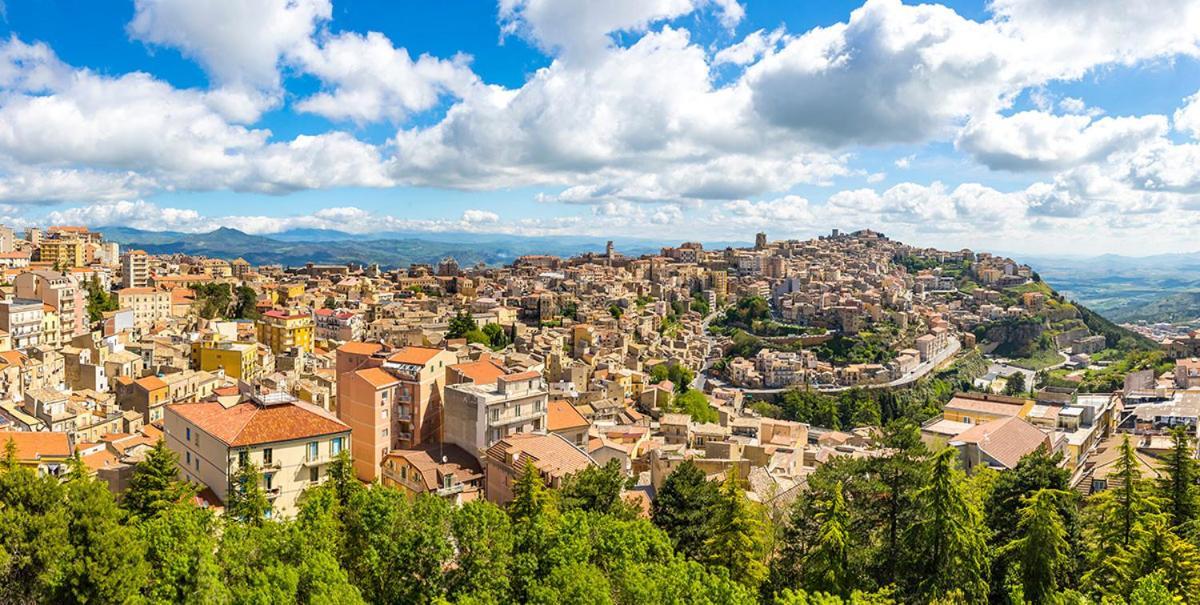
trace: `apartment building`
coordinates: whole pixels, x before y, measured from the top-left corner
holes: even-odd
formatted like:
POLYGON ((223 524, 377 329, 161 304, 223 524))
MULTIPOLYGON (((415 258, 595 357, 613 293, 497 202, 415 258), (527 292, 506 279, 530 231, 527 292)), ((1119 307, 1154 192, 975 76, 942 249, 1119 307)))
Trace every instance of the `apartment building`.
POLYGON ((520 433, 511 435, 496 442, 487 449, 484 458, 485 493, 487 500, 502 506, 512 501, 514 484, 527 463, 532 463, 548 487, 559 488, 566 477, 598 464, 593 458, 559 434, 520 433))
POLYGON ((16 298, 27 299, 37 299, 53 307, 58 313, 63 336, 70 337, 86 332, 88 328, 83 290, 76 283, 74 279, 60 272, 41 270, 21 273, 13 281, 16 298))
POLYGON ((41 345, 44 304, 40 299, 26 299, 18 298, 0 301, 0 329, 8 333, 11 339, 13 348, 21 350, 41 345))
POLYGON ((193 343, 193 364, 196 369, 207 372, 222 371, 226 377, 236 380, 251 381, 259 375, 258 352, 258 346, 254 343, 203 340, 193 343))
POLYGON ((530 371, 498 377, 493 382, 482 384, 464 383, 446 386, 444 411, 445 425, 443 439, 447 443, 456 445, 475 455, 480 455, 494 443, 512 434, 545 431, 548 405, 548 391, 545 381, 539 372, 530 371))
POLYGON ((258 342, 268 345, 273 353, 279 354, 297 346, 307 352, 313 352, 314 334, 314 321, 312 315, 306 312, 288 312, 273 310, 264 313, 256 325, 258 342))
POLYGON ((122 256, 122 284, 123 288, 142 288, 149 286, 149 256, 144 250, 132 250, 122 256))
POLYGON ((116 292, 119 308, 132 310, 134 315, 134 324, 140 326, 150 325, 155 322, 168 319, 172 316, 171 309, 172 297, 170 292, 148 287, 130 287, 121 289, 116 292))
POLYGON ((441 412, 447 367, 455 363, 458 357, 446 350, 421 347, 406 347, 391 353, 364 343, 349 343, 338 350, 337 387, 338 417, 354 429, 354 456, 356 472, 360 479, 371 481, 377 479, 382 459, 393 449, 411 449, 439 438, 441 427, 441 412))
POLYGON ((73 235, 63 234, 56 237, 44 239, 38 247, 38 257, 41 262, 50 264, 50 266, 65 270, 66 269, 87 266, 91 260, 88 244, 85 240, 73 235))
POLYGON ((230 388, 231 393, 221 393, 205 401, 167 406, 164 422, 164 436, 168 447, 178 454, 181 473, 186 479, 208 486, 223 503, 228 500, 232 479, 243 464, 252 463, 260 470, 262 486, 271 504, 274 516, 291 517, 297 512, 297 499, 305 489, 327 480, 329 464, 351 444, 351 428, 321 408, 299 401, 285 393, 242 393, 230 388))

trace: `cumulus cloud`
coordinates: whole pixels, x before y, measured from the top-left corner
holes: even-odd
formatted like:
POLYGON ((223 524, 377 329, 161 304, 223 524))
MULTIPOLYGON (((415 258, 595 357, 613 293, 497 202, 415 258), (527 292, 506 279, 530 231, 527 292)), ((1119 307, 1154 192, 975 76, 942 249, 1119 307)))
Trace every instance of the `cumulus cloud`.
POLYGON ((1173 125, 1174 129, 1180 132, 1188 134, 1194 139, 1200 140, 1200 92, 1185 98, 1183 106, 1176 110, 1173 116, 1173 125))
POLYGON ((601 2, 586 0, 499 0, 499 12, 502 32, 507 35, 520 35, 536 44, 547 52, 558 55, 569 61, 591 62, 602 55, 612 44, 611 33, 616 32, 645 32, 651 24, 691 13, 710 4, 716 8, 723 23, 728 27, 735 25, 742 19, 744 12, 737 0, 612 0, 601 2))
POLYGON ((475 209, 469 209, 463 212, 462 220, 467 223, 477 224, 482 223, 497 223, 500 219, 498 214, 490 211, 475 209))
POLYGON ((1041 111, 1027 111, 1008 116, 992 115, 973 121, 964 128, 957 140, 958 147, 970 153, 983 164, 993 169, 1012 170, 1040 170, 1061 169, 1103 160, 1117 152, 1134 150, 1145 142, 1164 135, 1168 129, 1166 116, 1107 117, 1096 120, 1084 115, 1055 115, 1041 111))

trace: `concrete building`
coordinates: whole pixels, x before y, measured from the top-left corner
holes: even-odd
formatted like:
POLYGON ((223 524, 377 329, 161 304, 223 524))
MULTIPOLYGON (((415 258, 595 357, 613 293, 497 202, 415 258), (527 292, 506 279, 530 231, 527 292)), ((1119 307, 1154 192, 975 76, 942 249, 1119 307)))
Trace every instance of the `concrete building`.
POLYGON ((458 446, 475 455, 479 455, 494 443, 512 434, 545 431, 548 402, 548 391, 541 373, 532 371, 498 377, 493 383, 479 384, 465 383, 447 386, 445 392, 445 418, 444 441, 458 446))
POLYGON ((21 350, 41 345, 41 341, 44 310, 44 303, 38 299, 21 299, 0 300, 0 329, 9 334, 13 348, 21 350))
POLYGON ((63 337, 68 338, 88 331, 88 325, 83 290, 76 283, 74 279, 60 272, 40 270, 20 274, 14 280, 14 290, 17 298, 40 300, 44 303, 53 307, 58 313, 63 337))
POLYGON ((351 444, 351 428, 321 408, 299 401, 284 393, 234 393, 217 395, 208 401, 171 405, 166 410, 164 429, 167 446, 178 454, 181 473, 186 479, 208 486, 223 503, 227 501, 233 478, 242 464, 252 463, 260 470, 262 484, 276 516, 292 517, 297 509, 297 500, 303 490, 327 480, 329 463, 351 444))
POLYGON ((135 325, 143 326, 152 324, 157 321, 164 320, 171 317, 171 292, 148 287, 132 287, 120 289, 116 292, 119 308, 133 310, 135 325))
POLYGON ((122 256, 122 288, 139 288, 146 287, 149 283, 149 256, 144 250, 132 250, 122 256))
POLYGON ((258 341, 270 347, 273 353, 279 354, 293 347, 298 347, 309 353, 313 352, 314 332, 314 321, 310 313, 289 313, 281 311, 273 310, 263 314, 261 319, 256 323, 258 341))
POLYGON ((548 487, 559 488, 565 478, 597 463, 593 458, 558 434, 521 433, 508 436, 489 447, 484 458, 484 466, 486 486, 485 493, 488 500, 498 505, 505 505, 513 500, 513 486, 527 463, 532 463, 548 487))
POLYGON ((360 479, 371 481, 377 479, 383 458, 393 449, 412 449, 440 438, 442 401, 447 368, 458 360, 450 351, 423 347, 405 347, 388 355, 366 343, 349 343, 338 349, 337 388, 338 416, 354 430, 354 456, 356 473, 360 479))

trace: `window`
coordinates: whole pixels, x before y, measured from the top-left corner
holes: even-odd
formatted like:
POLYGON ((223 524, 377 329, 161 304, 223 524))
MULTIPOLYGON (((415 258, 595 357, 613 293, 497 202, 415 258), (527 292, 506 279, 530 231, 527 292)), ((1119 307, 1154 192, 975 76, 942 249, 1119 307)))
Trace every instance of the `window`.
POLYGON ((265 448, 263 451, 263 464, 266 465, 273 463, 273 450, 270 448, 265 448))
POLYGON ((319 456, 319 442, 310 442, 307 446, 307 459, 310 461, 316 460, 319 456))
POLYGON ((380 418, 386 420, 388 417, 388 410, 387 408, 383 408, 380 412, 380 418))
POLYGON ((191 442, 192 438, 190 426, 185 429, 186 439, 186 441, 191 442))
POLYGON ((189 465, 191 464, 191 455, 190 451, 189 451, 185 453, 185 463, 189 465))
POLYGON ((339 455, 342 450, 344 446, 342 437, 338 437, 331 440, 330 445, 330 450, 331 456, 335 456, 339 455))
POLYGON ((310 482, 315 482, 319 481, 320 469, 314 466, 315 467, 310 467, 309 472, 309 478, 310 482))
POLYGON ((408 476, 407 467, 408 469, 407 465, 403 465, 401 469, 401 475, 402 479, 407 480, 408 476))
POLYGON ((239 452, 238 461, 240 465, 246 465, 249 461, 249 453, 246 449, 239 452))
POLYGON ((444 474, 443 477, 443 487, 448 489, 452 486, 453 480, 453 474, 444 474))
POLYGON ((515 416, 518 417, 522 416, 522 406, 518 404, 518 405, 515 406, 515 416))
POLYGON ((1092 482, 1091 491, 1094 493, 1106 490, 1107 488, 1107 479, 1093 479, 1092 482))
POLYGON ((273 478, 273 474, 265 474, 263 477, 265 488, 269 492, 272 488, 273 478))
POLYGON ((499 414, 500 410, 497 408, 492 408, 490 411, 490 419, 493 421, 497 421, 499 418, 499 414))

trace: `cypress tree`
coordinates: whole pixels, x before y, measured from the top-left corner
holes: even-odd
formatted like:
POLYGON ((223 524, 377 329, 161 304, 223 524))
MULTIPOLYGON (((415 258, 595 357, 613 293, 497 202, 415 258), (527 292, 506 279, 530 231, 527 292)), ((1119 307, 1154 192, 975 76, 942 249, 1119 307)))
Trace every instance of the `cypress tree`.
POLYGON ((843 492, 843 484, 839 481, 835 486, 829 499, 817 515, 819 526, 814 546, 806 560, 804 567, 805 583, 807 588, 814 591, 824 591, 843 597, 849 594, 853 577, 850 569, 849 552, 848 517, 843 492))
POLYGON ((1196 500, 1197 466, 1190 443, 1190 438, 1185 428, 1181 426, 1174 428, 1171 432, 1173 447, 1164 460, 1164 476, 1159 479, 1159 488, 1166 499, 1166 512, 1170 514, 1171 525, 1176 528, 1184 527, 1196 518, 1197 508, 1196 500))
POLYGON ((1019 566, 1019 572, 1024 598, 1033 605, 1039 605, 1051 599, 1059 588, 1059 575, 1070 563, 1070 547, 1066 537, 1067 533, 1059 509, 1060 500, 1067 497, 1067 493, 1059 490, 1040 489, 1024 500, 1025 504, 1020 510, 1020 519, 1017 526, 1020 537, 1008 544, 1004 549, 1014 554, 1019 566))
POLYGON ((766 576, 767 568, 765 564, 767 540, 765 525, 762 516, 747 499, 737 479, 735 468, 731 468, 720 486, 708 527, 710 534, 704 545, 705 558, 709 564, 728 568, 731 577, 750 587, 757 587, 766 576))
POLYGON ((130 480, 129 486, 122 496, 121 504, 129 512, 139 518, 148 518, 195 494, 194 488, 185 482, 179 480, 178 474, 177 455, 166 447, 164 440, 160 438, 155 445, 135 467, 130 480))
POLYGON ((952 448, 945 448, 933 457, 929 483, 917 493, 917 505, 924 515, 912 525, 907 535, 906 545, 913 558, 907 571, 911 590, 923 601, 930 601, 959 592, 967 602, 983 602, 988 594, 987 576, 988 566, 985 535, 986 529, 981 522, 981 514, 966 494, 962 485, 961 472, 956 468, 957 452, 952 448))

